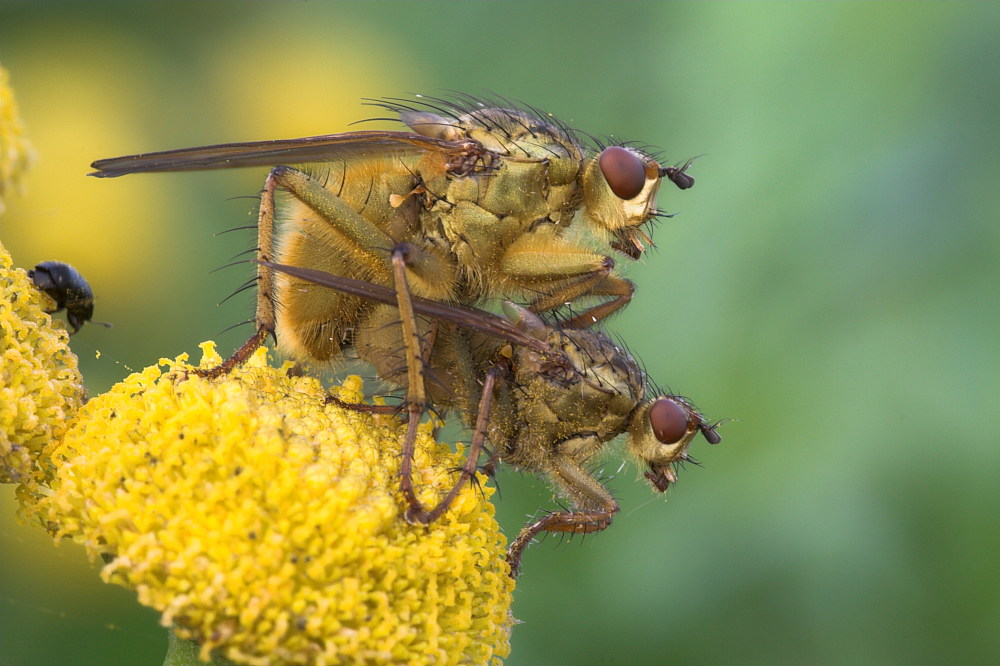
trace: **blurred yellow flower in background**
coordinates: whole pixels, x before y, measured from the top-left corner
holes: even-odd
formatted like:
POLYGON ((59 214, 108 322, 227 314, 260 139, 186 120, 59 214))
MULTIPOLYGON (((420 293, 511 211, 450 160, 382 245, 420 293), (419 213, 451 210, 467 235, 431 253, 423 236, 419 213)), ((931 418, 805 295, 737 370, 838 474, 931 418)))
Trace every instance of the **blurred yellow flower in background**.
POLYGON ((21 178, 34 161, 35 157, 31 144, 27 139, 23 122, 20 117, 17 103, 9 83, 9 76, 6 69, 0 65, 0 214, 4 213, 4 200, 7 193, 17 187, 21 178))
MULTIPOLYGON (((51 495, 32 509, 54 535, 82 543, 93 557, 105 557, 104 579, 137 590, 140 602, 162 611, 162 622, 182 637, 200 643, 203 660, 214 650, 232 661, 249 664, 425 663, 429 664, 496 663, 509 652, 511 581, 503 558, 505 542, 487 499, 492 490, 467 487, 446 515, 428 527, 408 525, 402 518, 403 501, 397 490, 401 424, 325 403, 326 392, 316 378, 287 376, 290 367, 270 368, 263 349, 228 377, 208 380, 190 373, 183 356, 134 374, 86 405, 72 429, 51 455, 57 466, 51 495)), ((447 492, 462 454, 435 442, 425 430, 417 440, 417 485, 430 495, 447 492)), ((361 400, 360 379, 350 377, 339 391, 342 400, 361 400)), ((206 342, 203 366, 220 362, 212 345, 206 342)))

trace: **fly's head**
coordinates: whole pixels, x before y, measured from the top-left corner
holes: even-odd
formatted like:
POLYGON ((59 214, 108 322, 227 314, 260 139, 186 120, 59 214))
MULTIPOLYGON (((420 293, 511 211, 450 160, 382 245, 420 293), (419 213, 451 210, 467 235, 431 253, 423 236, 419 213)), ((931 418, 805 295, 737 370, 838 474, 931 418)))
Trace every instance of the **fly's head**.
POLYGON ((699 431, 711 445, 722 441, 715 424, 709 424, 690 402, 683 397, 672 395, 662 395, 641 406, 634 415, 629 432, 629 449, 648 469, 644 475, 658 492, 665 492, 670 484, 677 481, 676 464, 688 459, 688 447, 699 431))
POLYGON ((695 179, 686 173, 687 163, 682 167, 663 167, 652 157, 630 146, 612 145, 604 148, 587 162, 582 173, 582 186, 585 214, 592 228, 602 229, 613 236, 612 246, 633 259, 637 259, 653 241, 640 227, 657 216, 656 196, 664 177, 683 190, 693 186, 695 179))

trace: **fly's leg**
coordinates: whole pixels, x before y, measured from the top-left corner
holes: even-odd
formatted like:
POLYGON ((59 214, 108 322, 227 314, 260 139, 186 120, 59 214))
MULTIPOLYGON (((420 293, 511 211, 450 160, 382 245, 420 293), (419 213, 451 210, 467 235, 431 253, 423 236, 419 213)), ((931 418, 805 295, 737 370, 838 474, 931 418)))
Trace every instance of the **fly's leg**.
POLYGON ((414 421, 412 417, 408 425, 407 441, 404 446, 401 487, 409 506, 405 515, 408 522, 419 524, 429 524, 445 513, 465 486, 474 476, 478 468, 478 460, 483 447, 492 400, 493 392, 499 372, 499 367, 492 367, 486 374, 483 385, 483 391, 479 406, 476 426, 470 447, 458 479, 446 495, 431 509, 426 509, 415 495, 412 484, 412 461, 413 447, 418 421, 414 421))
POLYGON ((392 259, 397 299, 406 350, 407 376, 407 399, 408 423, 401 456, 400 489, 408 505, 405 515, 406 521, 416 524, 429 524, 442 515, 452 504, 466 483, 473 478, 478 466, 478 460, 485 436, 494 388, 499 371, 498 367, 490 368, 485 377, 474 436, 458 479, 452 488, 433 508, 427 509, 416 495, 413 484, 413 461, 418 426, 426 405, 425 375, 424 371, 425 355, 429 359, 430 347, 422 343, 418 332, 406 275, 407 248, 403 246, 393 250, 392 259))
POLYGON ((348 402, 332 395, 328 395, 325 400, 325 404, 334 404, 340 407, 354 411, 364 413, 383 415, 391 415, 398 414, 402 408, 392 405, 374 405, 363 403, 358 403, 348 402))
POLYGON ((195 368, 192 372, 196 375, 210 379, 229 374, 234 368, 243 364, 256 350, 262 346, 267 338, 273 334, 273 329, 262 328, 258 322, 258 327, 253 335, 227 359, 217 366, 209 368, 195 368))
POLYGON ((569 303, 583 295, 613 296, 614 298, 577 314, 566 324, 570 327, 586 327, 607 316, 624 306, 630 301, 634 292, 633 283, 615 274, 613 259, 607 256, 588 252, 571 247, 564 250, 557 244, 541 244, 533 240, 512 247, 503 258, 501 268, 506 276, 530 289, 543 293, 528 305, 528 309, 536 313, 549 311, 569 303))
POLYGON ((615 514, 619 511, 619 506, 610 493, 573 458, 565 454, 557 454, 549 471, 550 476, 580 508, 574 511, 563 511, 552 513, 524 527, 508 548, 507 557, 511 577, 517 578, 520 573, 521 558, 524 550, 540 532, 592 533, 601 531, 609 527, 615 514))
POLYGON ((612 274, 606 277, 585 293, 589 295, 600 296, 615 296, 611 299, 577 314, 564 322, 563 326, 567 328, 585 328, 610 315, 630 302, 634 293, 635 287, 633 282, 612 274))
MULTIPOLYGON (((391 265, 388 251, 396 243, 387 234, 366 220, 345 201, 325 188, 323 183, 305 173, 288 166, 276 166, 269 173, 261 194, 258 222, 257 260, 271 262, 275 260, 275 192, 279 186, 308 206, 331 225, 360 251, 355 253, 359 262, 367 263, 376 275, 391 276, 391 265)), ((227 374, 235 367, 242 364, 270 337, 274 338, 276 325, 275 270, 258 263, 256 280, 258 287, 255 322, 256 331, 233 355, 217 367, 194 371, 199 375, 212 378, 227 374)))
POLYGON ((597 274, 559 286, 530 304, 529 309, 536 313, 548 311, 570 303, 581 296, 611 296, 615 297, 585 310, 561 323, 565 328, 582 328, 590 326, 628 304, 632 298, 635 288, 632 282, 613 274, 597 274))
POLYGON ((612 499, 612 504, 607 507, 588 512, 558 512, 550 514, 539 520, 524 527, 508 548, 506 559, 510 568, 510 576, 515 579, 520 575, 521 559, 524 550, 538 534, 544 531, 553 532, 588 533, 599 532, 610 526, 613 516, 618 510, 618 506, 612 499))

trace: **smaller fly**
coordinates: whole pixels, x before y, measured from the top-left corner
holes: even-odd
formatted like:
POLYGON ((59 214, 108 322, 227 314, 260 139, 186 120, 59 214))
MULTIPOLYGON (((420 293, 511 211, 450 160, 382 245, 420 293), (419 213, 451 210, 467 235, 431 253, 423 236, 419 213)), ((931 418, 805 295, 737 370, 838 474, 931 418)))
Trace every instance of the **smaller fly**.
POLYGON ((309 269, 268 263, 272 270, 362 298, 374 304, 356 337, 358 357, 371 364, 383 379, 406 387, 407 432, 402 451, 400 488, 408 506, 405 516, 410 523, 428 524, 443 514, 476 470, 480 452, 489 440, 493 452, 487 467, 501 461, 546 477, 570 503, 567 509, 551 512, 524 527, 509 547, 507 559, 514 577, 519 574, 522 552, 541 532, 592 533, 608 528, 619 509, 617 501, 587 467, 612 439, 627 433, 627 448, 645 469, 645 478, 662 494, 677 478, 675 467, 690 459, 686 450, 699 432, 711 445, 722 441, 715 427, 685 397, 656 391, 633 356, 599 330, 555 327, 524 307, 505 302, 506 318, 475 308, 410 296, 405 288, 397 289, 309 269), (474 434, 458 483, 430 509, 418 500, 413 484, 412 465, 417 428, 427 403, 457 411, 474 434))

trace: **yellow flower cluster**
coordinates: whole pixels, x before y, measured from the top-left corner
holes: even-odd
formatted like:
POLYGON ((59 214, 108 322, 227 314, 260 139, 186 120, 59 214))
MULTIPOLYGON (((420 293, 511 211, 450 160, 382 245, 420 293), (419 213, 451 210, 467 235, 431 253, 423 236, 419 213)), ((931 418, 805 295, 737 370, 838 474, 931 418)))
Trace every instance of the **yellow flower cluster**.
POLYGON ((44 484, 53 471, 46 458, 46 449, 63 436, 70 418, 81 406, 85 394, 75 355, 69 350, 67 331, 52 326, 51 318, 42 308, 53 306, 51 299, 35 289, 24 270, 13 267, 10 255, 0 244, 0 482, 21 484, 19 492, 24 500, 37 494, 39 484, 44 484))
POLYGON ((20 178, 28 169, 34 160, 34 152, 26 136, 13 91, 9 84, 9 77, 6 69, 0 66, 0 215, 4 210, 4 198, 7 192, 17 186, 20 178))
MULTIPOLYGON (((242 664, 497 664, 509 651, 511 581, 504 559, 504 541, 487 498, 491 491, 467 488, 443 517, 429 526, 413 526, 402 520, 403 501, 398 492, 399 449, 403 428, 395 417, 370 415, 324 403, 326 393, 318 380, 268 366, 262 350, 229 376, 211 381, 190 373, 184 356, 132 375, 85 406, 75 424, 52 455, 58 471, 51 484, 52 494, 33 509, 56 537, 68 537, 109 561, 102 573, 105 579, 137 590, 140 601, 163 612, 162 621, 182 637, 200 643, 204 660, 211 651, 242 664)), ((417 488, 426 502, 433 502, 452 486, 460 456, 421 431, 415 463, 417 488)), ((361 400, 360 379, 348 378, 339 396, 350 401, 361 400)), ((203 365, 220 361, 207 342, 203 365)))

